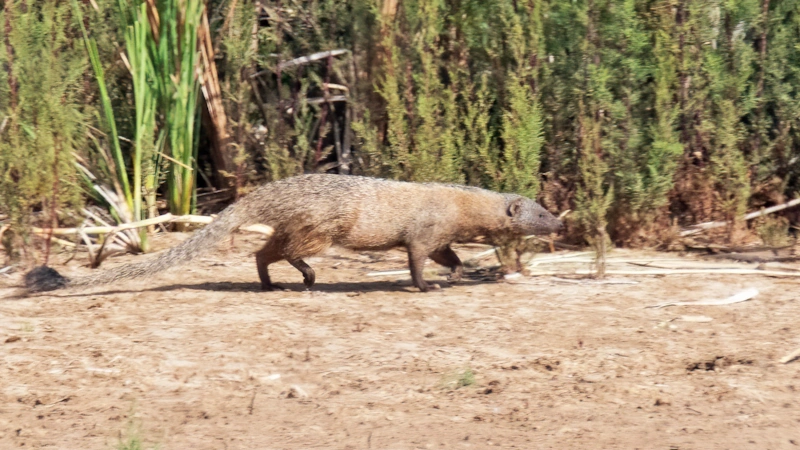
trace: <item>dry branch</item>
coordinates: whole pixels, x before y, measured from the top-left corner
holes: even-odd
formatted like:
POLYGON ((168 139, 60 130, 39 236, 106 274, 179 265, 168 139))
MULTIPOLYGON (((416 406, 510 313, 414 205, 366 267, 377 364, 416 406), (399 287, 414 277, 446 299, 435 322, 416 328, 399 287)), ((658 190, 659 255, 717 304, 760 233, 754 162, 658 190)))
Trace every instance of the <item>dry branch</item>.
POLYGON ((782 358, 780 360, 781 363, 786 364, 796 359, 800 358, 800 347, 789 354, 782 358))
MULTIPOLYGON (((330 57, 338 56, 344 54, 349 53, 349 50, 345 49, 334 50, 316 53, 306 56, 299 57, 294 59, 282 62, 277 65, 276 70, 281 71, 288 68, 309 63, 330 57)), ((264 74, 272 72, 268 69, 257 72, 250 76, 251 78, 255 78, 264 74)))
MULTIPOLYGON (((167 213, 167 214, 157 217, 136 222, 122 224, 118 226, 103 226, 76 228, 60 228, 52 229, 53 235, 97 234, 103 234, 144 227, 164 223, 183 223, 206 224, 211 223, 214 219, 208 216, 189 215, 177 216, 167 213)), ((242 227, 239 230, 271 235, 275 230, 271 227, 260 224, 251 225, 242 227)), ((37 234, 45 234, 50 232, 50 229, 44 228, 33 227, 32 231, 37 234)))
MULTIPOLYGON (((750 213, 742 217, 740 220, 747 221, 766 215, 786 209, 800 204, 800 199, 795 199, 783 204, 774 206, 750 213)), ((713 222, 707 222, 694 225, 680 232, 681 237, 692 235, 705 230, 724 227, 729 225, 729 221, 717 221, 713 222)))
POLYGON ((737 253, 729 253, 727 254, 723 254, 709 255, 705 257, 720 259, 728 259, 736 261, 755 263, 787 262, 795 262, 800 261, 800 256, 783 256, 763 257, 756 255, 752 255, 737 253))
POLYGON ((347 97, 343 95, 333 95, 335 96, 330 96, 326 98, 324 97, 319 97, 309 98, 305 101, 309 104, 321 104, 327 102, 331 103, 334 102, 347 102, 347 97))
MULTIPOLYGON (((370 272, 365 275, 369 277, 384 276, 389 276, 410 275, 410 270, 393 270, 391 271, 386 271, 370 272)), ((440 270, 435 268, 424 268, 423 272, 427 274, 440 274, 440 270)))
MULTIPOLYGON (((674 275, 697 274, 722 274, 729 275, 733 274, 744 275, 761 275, 779 277, 800 277, 800 272, 791 272, 751 269, 664 269, 642 270, 608 270, 606 273, 610 275, 642 275, 646 276, 659 275, 674 275)), ((594 275, 593 271, 586 269, 579 269, 574 272, 568 273, 552 271, 545 271, 533 272, 529 275, 536 276, 552 276, 575 275, 594 275)))
MULTIPOLYGON (((531 267, 535 266, 541 263, 552 262, 561 260, 565 259, 569 259, 576 258, 588 255, 592 255, 595 253, 590 251, 585 251, 587 252, 570 253, 558 255, 547 256, 540 258, 535 257, 528 262, 528 266, 531 267)), ((574 260, 569 262, 575 262, 574 260)))
POLYGON ((346 86, 340 84, 330 83, 323 83, 323 89, 335 89, 343 91, 347 93, 349 93, 349 88, 346 86))
POLYGON ((728 305, 747 301, 758 295, 759 291, 755 288, 751 288, 734 295, 723 299, 694 301, 686 302, 670 302, 644 307, 647 308, 662 308, 670 306, 717 306, 728 305))
POLYGON ((282 62, 278 64, 278 69, 281 70, 315 61, 337 56, 348 53, 350 51, 346 49, 337 49, 328 51, 315 53, 307 56, 299 57, 291 60, 282 62))

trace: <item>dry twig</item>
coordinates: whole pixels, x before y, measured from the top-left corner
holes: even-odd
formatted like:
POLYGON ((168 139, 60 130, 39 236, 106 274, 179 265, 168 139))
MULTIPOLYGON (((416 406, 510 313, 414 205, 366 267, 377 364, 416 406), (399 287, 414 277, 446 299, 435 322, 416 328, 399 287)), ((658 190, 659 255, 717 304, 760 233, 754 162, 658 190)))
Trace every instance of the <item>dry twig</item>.
MULTIPOLYGON (((774 206, 750 213, 742 217, 741 220, 746 221, 786 209, 800 204, 800 199, 795 199, 783 204, 774 206)), ((724 227, 729 225, 729 221, 716 221, 714 222, 707 222, 694 225, 680 232, 679 236, 683 237, 699 233, 705 230, 724 227)))
POLYGON ((800 347, 789 354, 780 359, 780 363, 786 364, 796 359, 800 358, 800 347))
POLYGON ((728 305, 743 302, 751 299, 758 295, 758 290, 754 288, 751 288, 724 299, 708 300, 704 300, 689 302, 671 302, 655 305, 645 307, 647 308, 662 308, 670 306, 715 306, 728 305))
MULTIPOLYGON (((87 235, 94 234, 103 234, 122 231, 125 230, 145 227, 162 223, 183 223, 206 224, 211 223, 214 219, 208 216, 189 215, 177 216, 168 213, 161 216, 136 222, 122 224, 118 226, 103 226, 76 228, 58 228, 52 229, 54 235, 71 235, 83 233, 87 235)), ((267 225, 256 224, 242 227, 239 230, 264 234, 271 234, 275 231, 267 225)), ((37 234, 45 234, 51 231, 50 229, 33 227, 32 231, 37 234)))

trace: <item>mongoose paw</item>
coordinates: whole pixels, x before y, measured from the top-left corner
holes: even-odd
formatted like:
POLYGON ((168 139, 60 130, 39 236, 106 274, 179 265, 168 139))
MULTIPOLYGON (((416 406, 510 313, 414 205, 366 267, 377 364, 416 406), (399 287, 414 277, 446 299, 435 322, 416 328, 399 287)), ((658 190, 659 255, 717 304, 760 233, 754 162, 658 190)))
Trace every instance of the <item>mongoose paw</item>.
POLYGON ((441 290, 441 286, 437 283, 429 283, 423 288, 419 289, 423 292, 427 292, 437 290, 441 290))
POLYGON ((462 278, 462 274, 460 273, 452 273, 447 276, 447 281, 453 283, 459 282, 462 278))

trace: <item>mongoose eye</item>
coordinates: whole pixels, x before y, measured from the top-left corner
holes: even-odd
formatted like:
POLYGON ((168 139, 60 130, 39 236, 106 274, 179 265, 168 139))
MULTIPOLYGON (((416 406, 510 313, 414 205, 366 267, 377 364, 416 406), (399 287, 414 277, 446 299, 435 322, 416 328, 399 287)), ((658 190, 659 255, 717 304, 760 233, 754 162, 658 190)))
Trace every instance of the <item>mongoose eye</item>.
POLYGON ((543 214, 539 214, 539 218, 544 218, 544 215, 543 214))

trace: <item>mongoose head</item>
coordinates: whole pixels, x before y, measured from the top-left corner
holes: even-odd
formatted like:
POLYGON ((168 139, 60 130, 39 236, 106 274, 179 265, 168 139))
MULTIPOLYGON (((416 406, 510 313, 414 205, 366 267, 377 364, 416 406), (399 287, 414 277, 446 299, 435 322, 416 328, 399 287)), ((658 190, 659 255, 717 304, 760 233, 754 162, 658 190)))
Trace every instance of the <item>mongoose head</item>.
POLYGON ((544 235, 552 233, 557 233, 563 229, 563 223, 544 208, 536 202, 530 199, 516 195, 506 195, 506 211, 511 220, 511 226, 514 232, 523 235, 544 235))

